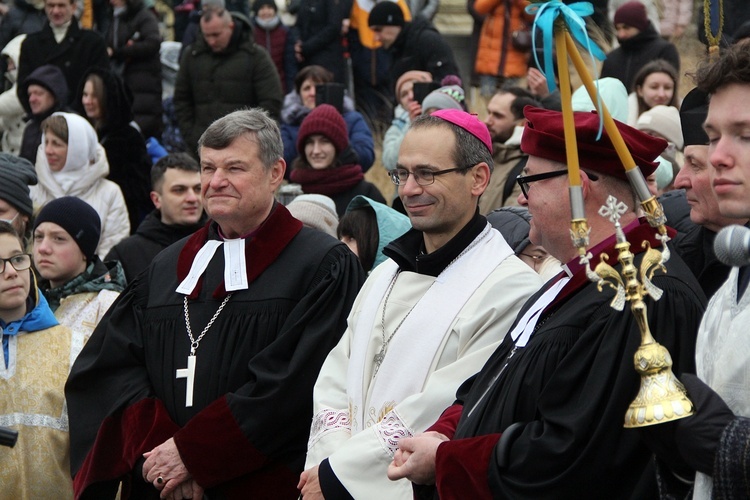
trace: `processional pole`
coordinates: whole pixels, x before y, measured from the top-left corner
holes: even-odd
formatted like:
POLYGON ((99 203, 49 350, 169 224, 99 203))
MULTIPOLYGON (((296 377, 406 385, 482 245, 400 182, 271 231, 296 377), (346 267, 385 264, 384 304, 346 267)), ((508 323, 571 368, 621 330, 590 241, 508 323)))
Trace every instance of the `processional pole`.
POLYGON ((708 54, 711 59, 718 57, 721 39, 723 34, 724 20, 723 0, 703 0, 703 7, 704 21, 703 26, 704 32, 708 46, 708 54))
MULTIPOLYGON (((567 161, 571 210, 571 238, 589 279, 596 283, 600 292, 606 285, 617 292, 610 305, 617 310, 622 310, 628 301, 641 333, 641 343, 634 356, 634 367, 641 377, 640 390, 625 414, 625 427, 641 427, 683 418, 694 413, 693 404, 687 397, 684 387, 671 371, 672 361, 666 348, 656 342, 649 329, 645 299, 647 295, 658 301, 663 292, 650 281, 657 270, 666 271, 664 264, 669 258, 668 236, 662 207, 648 189, 644 176, 636 164, 607 108, 599 97, 596 85, 578 51, 575 41, 587 50, 592 58, 604 59, 604 52, 589 39, 583 18, 593 13, 593 6, 586 1, 566 5, 557 0, 532 0, 526 11, 535 15, 534 30, 542 31, 544 45, 544 69, 550 91, 554 91, 556 86, 552 69, 552 38, 554 43, 558 65, 567 161), (623 270, 619 272, 607 263, 608 256, 603 253, 593 272, 590 265, 591 254, 587 252, 590 231, 585 214, 570 86, 569 58, 573 64, 601 117, 601 123, 614 147, 650 224, 658 232, 655 236, 662 244, 662 251, 650 247, 649 241, 644 241, 642 245, 646 252, 639 269, 634 266, 634 255, 619 223, 620 216, 628 207, 611 196, 598 214, 607 218, 615 225, 618 255, 623 270)), ((536 37, 532 37, 535 50, 536 37)))

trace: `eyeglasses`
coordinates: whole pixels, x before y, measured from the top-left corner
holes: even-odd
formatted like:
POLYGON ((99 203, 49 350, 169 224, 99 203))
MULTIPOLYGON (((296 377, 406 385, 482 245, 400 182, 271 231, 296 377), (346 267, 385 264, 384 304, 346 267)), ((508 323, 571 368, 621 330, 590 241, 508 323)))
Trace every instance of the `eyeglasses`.
POLYGON ((569 170, 565 169, 561 169, 553 171, 534 175, 525 176, 521 174, 517 176, 517 182, 521 189, 524 196, 528 199, 528 192, 530 183, 560 176, 567 175, 569 170))
POLYGON ((32 259, 30 254, 20 254, 11 257, 7 259, 0 258, 0 273, 3 273, 5 270, 6 263, 8 263, 17 271, 21 271, 29 269, 31 266, 32 259))
MULTIPOLYGON (((567 168, 539 174, 526 176, 524 175, 518 175, 516 180, 520 187, 524 196, 528 199, 528 193, 531 183, 560 176, 567 175, 568 171, 567 168)), ((587 176, 593 181, 597 181, 599 177, 594 174, 586 172, 587 176)))
POLYGON ((390 172, 390 177, 393 183, 398 186, 407 182, 409 175, 413 176, 417 184, 421 186, 433 185, 435 177, 449 173, 468 170, 477 165, 471 165, 467 166, 441 170, 432 170, 424 167, 415 169, 413 172, 403 168, 396 168, 390 172))

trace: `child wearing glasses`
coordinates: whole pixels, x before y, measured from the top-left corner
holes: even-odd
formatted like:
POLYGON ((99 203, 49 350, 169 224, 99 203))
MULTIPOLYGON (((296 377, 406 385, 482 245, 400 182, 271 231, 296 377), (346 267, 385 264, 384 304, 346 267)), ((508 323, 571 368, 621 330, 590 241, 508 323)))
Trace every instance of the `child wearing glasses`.
POLYGON ((53 492, 57 498, 72 498, 73 492, 69 468, 69 445, 68 422, 63 389, 74 357, 72 335, 69 329, 60 325, 37 287, 31 268, 32 257, 24 251, 21 237, 12 225, 0 220, 0 331, 2 335, 2 361, 0 365, 0 425, 18 433, 18 440, 13 448, 0 447, 0 481, 3 497, 23 499, 48 497, 53 492))

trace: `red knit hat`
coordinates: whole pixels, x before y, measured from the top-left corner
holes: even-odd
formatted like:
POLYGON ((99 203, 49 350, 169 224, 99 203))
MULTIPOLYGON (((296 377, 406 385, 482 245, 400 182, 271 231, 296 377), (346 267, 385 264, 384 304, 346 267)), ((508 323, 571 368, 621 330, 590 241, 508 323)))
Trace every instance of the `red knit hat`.
POLYGON ((649 21, 645 7, 639 0, 634 0, 621 5, 616 11, 614 17, 614 24, 624 24, 636 28, 641 31, 645 30, 648 26, 649 21))
POLYGON ((338 155, 349 145, 348 131, 346 124, 342 116, 334 106, 327 104, 320 104, 313 109, 303 120, 298 133, 297 144, 297 149, 300 155, 304 155, 304 149, 306 140, 312 135, 319 134, 328 138, 334 146, 338 155))
MULTIPOLYGON (((600 140, 596 140, 599 129, 599 115, 595 113, 575 112, 574 117, 580 168, 627 180, 624 168, 605 130, 603 130, 600 140)), ((562 113, 526 105, 524 112, 527 122, 521 141, 521 150, 527 154, 567 164, 562 113)), ((638 166, 646 177, 656 170, 658 163, 654 162, 655 158, 667 148, 667 141, 649 135, 625 124, 615 121, 617 127, 638 166)))

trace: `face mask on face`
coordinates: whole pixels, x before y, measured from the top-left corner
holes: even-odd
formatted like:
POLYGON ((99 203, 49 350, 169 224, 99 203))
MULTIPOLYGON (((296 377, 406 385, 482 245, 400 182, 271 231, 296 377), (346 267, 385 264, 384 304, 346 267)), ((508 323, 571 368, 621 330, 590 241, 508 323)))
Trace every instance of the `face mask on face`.
POLYGON ((271 30, 277 27, 280 23, 280 19, 277 15, 272 18, 264 20, 256 16, 255 20, 259 27, 266 30, 271 30))
POLYGON ((12 69, 14 70, 7 70, 5 74, 5 78, 10 84, 14 84, 16 82, 17 76, 17 69, 12 69))
POLYGON ((9 224, 10 225, 14 224, 13 223, 18 217, 20 213, 21 212, 17 212, 15 216, 11 219, 0 219, 0 222, 4 222, 9 224))

